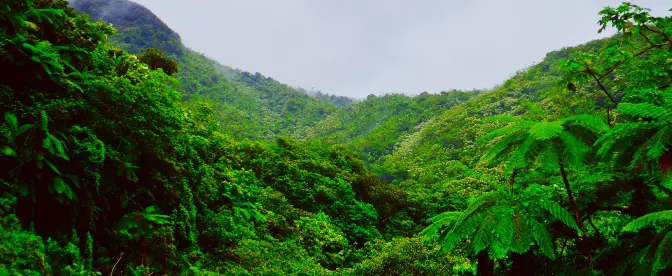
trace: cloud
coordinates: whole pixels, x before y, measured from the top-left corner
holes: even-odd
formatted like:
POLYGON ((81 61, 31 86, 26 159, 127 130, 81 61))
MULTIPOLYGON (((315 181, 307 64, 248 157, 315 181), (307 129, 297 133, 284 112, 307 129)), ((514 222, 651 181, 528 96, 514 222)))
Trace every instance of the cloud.
MULTIPOLYGON (((547 52, 597 39, 597 12, 607 5, 616 6, 621 1, 603 0, 567 0, 561 1, 517 0, 434 0, 416 1, 394 0, 342 0, 338 1, 316 0, 263 0, 245 1, 223 0, 136 0, 149 8, 181 35, 186 45, 232 67, 254 72, 258 71, 285 83, 315 88, 331 94, 364 97, 369 94, 435 92, 452 89, 488 88, 501 83, 516 71, 541 60, 547 52)), ((632 1, 652 8, 660 14, 669 9, 667 1, 632 1)))

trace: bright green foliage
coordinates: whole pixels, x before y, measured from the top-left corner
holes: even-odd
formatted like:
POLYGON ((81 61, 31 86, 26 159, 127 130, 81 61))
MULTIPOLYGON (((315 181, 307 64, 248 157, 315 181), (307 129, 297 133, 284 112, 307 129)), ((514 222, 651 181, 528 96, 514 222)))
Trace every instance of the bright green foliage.
POLYGON ((672 270, 672 194, 671 157, 672 73, 672 24, 669 18, 652 17, 647 10, 628 3, 601 11, 600 25, 617 27, 618 35, 548 54, 545 60, 520 72, 490 91, 452 91, 436 94, 371 96, 359 102, 289 87, 261 74, 231 69, 183 46, 178 35, 144 7, 125 0, 104 1, 23 0, 0 3, 0 165, 0 275, 454 275, 668 275, 672 270))
POLYGON ((354 103, 339 110, 314 126, 309 128, 304 138, 324 140, 329 143, 338 144, 344 144, 361 153, 362 158, 368 162, 374 162, 384 155, 391 153, 397 143, 406 136, 414 132, 416 126, 426 121, 439 112, 449 109, 454 106, 465 102, 479 92, 448 91, 435 95, 425 93, 412 97, 395 94, 376 97, 372 95, 362 102, 354 103))
POLYGON ((556 258, 550 236, 542 222, 551 219, 556 219, 578 232, 581 231, 574 220, 571 214, 558 205, 545 199, 531 198, 521 202, 520 198, 511 197, 508 193, 492 192, 481 197, 462 213, 448 212, 430 219, 434 223, 420 233, 428 239, 437 239, 441 245, 443 250, 453 250, 463 238, 471 237, 474 254, 486 249, 492 259, 500 259, 506 257, 509 252, 514 252, 520 254, 527 252, 531 247, 533 238, 538 245, 540 251, 551 259, 556 258))
POLYGON ((595 135, 608 129, 607 125, 599 119, 591 116, 583 115, 569 117, 549 122, 543 121, 537 122, 511 117, 497 117, 497 120, 513 121, 505 127, 494 131, 483 137, 484 141, 499 138, 492 147, 488 154, 484 158, 495 158, 506 156, 508 169, 526 168, 530 163, 541 162, 548 162, 552 163, 565 162, 571 167, 581 167, 589 150, 591 138, 594 140, 595 135))

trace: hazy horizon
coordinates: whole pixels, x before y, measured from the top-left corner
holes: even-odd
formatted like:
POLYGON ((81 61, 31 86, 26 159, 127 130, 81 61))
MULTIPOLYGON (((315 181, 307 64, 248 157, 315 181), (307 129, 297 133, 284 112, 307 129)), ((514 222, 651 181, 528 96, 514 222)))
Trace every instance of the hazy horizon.
MULTIPOLYGON (((622 1, 601 0, 589 1, 574 0, 562 1, 506 0, 502 1, 437 1, 408 2, 399 0, 362 2, 349 0, 336 2, 297 0, 273 1, 238 1, 192 0, 188 9, 179 0, 134 0, 150 9, 180 35, 185 45, 228 66, 251 72, 259 72, 289 85, 320 90, 325 93, 361 98, 371 94, 399 93, 416 94, 425 91, 432 93, 453 89, 485 89, 500 84, 517 71, 542 60, 546 53, 611 35, 613 32, 598 34, 598 13, 604 6, 618 6, 622 1)), ((667 9, 672 8, 670 1, 630 1, 652 10, 654 15, 668 15, 667 9)))

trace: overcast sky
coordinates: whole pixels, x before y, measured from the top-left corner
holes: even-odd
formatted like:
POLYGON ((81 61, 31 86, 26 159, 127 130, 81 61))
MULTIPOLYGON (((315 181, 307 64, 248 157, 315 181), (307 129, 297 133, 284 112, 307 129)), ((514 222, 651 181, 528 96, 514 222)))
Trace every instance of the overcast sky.
MULTIPOLYGON (((433 93, 451 89, 489 88, 501 83, 518 70, 538 62, 550 51, 583 43, 604 36, 597 34, 598 12, 605 6, 617 6, 621 1, 606 0, 356 0, 133 0, 148 7, 180 35, 187 46, 229 66, 252 72, 258 72, 290 85, 319 89, 326 93, 362 98, 370 94, 399 93, 415 94, 425 91, 433 93)), ((666 16, 671 14, 672 0, 642 0, 633 2, 652 9, 654 14, 666 16)))

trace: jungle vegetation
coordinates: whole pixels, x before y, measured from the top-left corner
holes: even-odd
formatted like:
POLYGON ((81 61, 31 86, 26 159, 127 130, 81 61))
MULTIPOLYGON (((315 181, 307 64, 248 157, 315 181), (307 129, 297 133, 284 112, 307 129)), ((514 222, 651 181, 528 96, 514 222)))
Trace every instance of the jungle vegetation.
POLYGON ((184 46, 177 35, 147 9, 127 0, 14 0, 0 3, 0 275, 670 275, 672 269, 672 19, 653 16, 644 8, 628 3, 599 10, 601 30, 614 26, 617 35, 549 53, 542 62, 520 71, 497 87, 486 91, 445 91, 435 94, 371 96, 357 100, 298 90, 259 73, 245 72, 220 64, 184 46))

